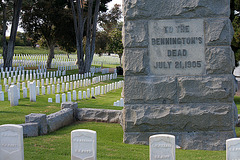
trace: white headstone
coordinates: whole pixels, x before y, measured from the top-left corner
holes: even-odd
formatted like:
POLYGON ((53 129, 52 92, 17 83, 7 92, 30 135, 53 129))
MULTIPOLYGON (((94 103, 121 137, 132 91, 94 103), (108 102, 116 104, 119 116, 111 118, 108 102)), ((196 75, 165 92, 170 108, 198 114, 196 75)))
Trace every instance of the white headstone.
POLYGON ((76 93, 76 90, 73 90, 73 100, 76 101, 76 95, 77 97, 76 93))
POLYGON ((66 94, 64 92, 62 95, 62 103, 65 102, 66 102, 66 94))
POLYGON ((86 91, 83 91, 83 99, 86 99, 86 91))
POLYGON ((40 95, 40 93, 39 86, 36 86, 36 94, 39 95, 40 95))
POLYGON ((73 89, 76 89, 77 85, 77 82, 75 80, 74 83, 73 89))
POLYGON ((27 98, 27 88, 25 86, 23 89, 23 98, 27 98))
POLYGON ((120 100, 120 104, 119 104, 122 108, 124 105, 124 99, 122 97, 120 100))
POLYGON ((0 91, 0 101, 4 101, 4 92, 2 91, 0 91))
POLYGON ((30 82, 30 101, 32 102, 36 102, 36 85, 35 80, 34 82, 30 82))
POLYGON ((69 83, 66 83, 66 91, 69 91, 69 83))
POLYGON ((47 94, 51 94, 51 87, 49 86, 47 86, 47 94))
POLYGON ((24 155, 23 136, 23 130, 22 126, 10 124, 6 124, 8 125, 1 125, 0 128, 0 160, 24 160, 24 155))
POLYGON ((97 149, 97 145, 96 141, 97 141, 96 131, 88 130, 84 129, 81 129, 77 130, 73 130, 71 133, 71 160, 95 160, 97 159, 96 155, 97 149))
POLYGON ((65 92, 65 83, 62 83, 62 92, 65 92))
POLYGON ((57 84, 57 89, 56 93, 59 93, 60 91, 60 84, 57 84))
POLYGON ((175 160, 175 136, 171 135, 161 134, 157 135, 150 136, 149 140, 150 154, 150 160, 157 160, 161 159, 168 160, 175 160))
POLYGON ((67 92, 67 101, 70 102, 71 102, 71 92, 67 92))
POLYGON ((94 88, 92 86, 91 91, 91 97, 94 96, 94 88))
POLYGON ((90 98, 90 89, 88 87, 87 92, 87 98, 90 98))
POLYGON ((52 94, 55 94, 55 85, 52 85, 52 94))
POLYGON ((240 138, 234 138, 226 140, 226 160, 239 160, 240 158, 240 138))
POLYGON ((58 94, 56 94, 55 98, 56 96, 56 103, 60 103, 60 95, 58 94))
POLYGON ((8 91, 9 86, 7 85, 5 85, 5 92, 9 92, 8 91))
POLYGON ((101 86, 101 94, 104 94, 104 86, 101 86))
POLYGON ((82 91, 78 91, 78 99, 82 99, 82 91))
POLYGON ((52 103, 52 98, 48 98, 48 102, 51 103, 52 103))
POLYGON ((42 95, 45 95, 45 86, 42 86, 42 95))

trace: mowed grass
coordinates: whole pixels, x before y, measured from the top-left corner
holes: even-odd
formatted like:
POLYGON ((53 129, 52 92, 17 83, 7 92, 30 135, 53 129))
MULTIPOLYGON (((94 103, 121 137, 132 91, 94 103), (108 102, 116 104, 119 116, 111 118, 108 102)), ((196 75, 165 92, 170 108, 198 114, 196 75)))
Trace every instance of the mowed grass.
MULTIPOLYGON (((100 160, 149 160, 149 146, 143 145, 137 145, 125 144, 122 142, 123 136, 123 132, 122 127, 118 124, 101 123, 91 122, 79 122, 67 127, 61 129, 48 135, 38 137, 30 138, 24 138, 24 144, 25 160, 31 160, 35 159, 42 160, 71 160, 71 131, 77 129, 88 129, 93 130, 97 132, 97 159, 100 160)), ((218 151, 186 150, 176 149, 176 159, 179 160, 224 160, 226 156, 226 151, 218 151)))
MULTIPOLYGON (((71 140, 70 142, 71 131, 77 129, 89 129, 97 131, 97 160, 149 160, 149 146, 143 145, 132 145, 123 143, 123 131, 120 124, 101 123, 93 122, 78 122, 74 124, 63 128, 55 132, 43 136, 28 138, 24 138, 24 148, 25 160, 71 160, 71 140)), ((19 106, 10 107, 10 103, 7 100, 7 96, 5 93, 5 101, 0 103, 0 124, 17 124, 24 123, 25 115, 32 113, 39 113, 50 114, 60 110, 60 104, 52 103, 47 103, 47 98, 52 97, 55 103, 55 95, 52 94, 48 95, 43 95, 37 96, 37 102, 30 102, 28 98, 19 100, 19 106)), ((113 102, 120 99, 121 95, 122 89, 118 89, 110 92, 105 95, 98 96, 94 99, 78 100, 78 106, 82 108, 93 108, 116 109, 123 109, 120 107, 114 107, 113 102)), ((186 150, 176 149, 176 160, 226 160, 226 151, 206 151, 186 150)), ((235 103, 240 111, 240 97, 235 97, 235 103)), ((103 85, 113 82, 117 80, 107 81, 97 84, 103 85)), ((238 126, 236 129, 237 136, 240 136, 240 129, 238 126)), ((82 88, 79 90, 85 90, 89 88, 97 86, 93 85, 89 87, 82 88)), ((76 73, 74 71, 69 71, 68 74, 76 73)), ((121 76, 118 80, 122 79, 121 76)))

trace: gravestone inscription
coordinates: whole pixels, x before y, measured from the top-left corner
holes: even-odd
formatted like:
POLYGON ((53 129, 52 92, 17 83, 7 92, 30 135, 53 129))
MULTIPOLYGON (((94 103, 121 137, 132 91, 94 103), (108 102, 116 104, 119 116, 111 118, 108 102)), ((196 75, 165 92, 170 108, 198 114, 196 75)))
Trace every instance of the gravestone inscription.
POLYGON ((159 134, 160 135, 156 135, 150 136, 149 140, 150 154, 150 160, 157 160, 161 159, 168 160, 175 160, 175 136, 162 134, 163 135, 159 134))
POLYGON ((71 132, 71 160, 96 160, 96 131, 89 130, 83 129, 79 129, 71 132))
POLYGON ((0 160, 24 160, 24 156, 23 137, 23 130, 22 126, 16 125, 9 124, 5 125, 1 125, 0 128, 0 160))

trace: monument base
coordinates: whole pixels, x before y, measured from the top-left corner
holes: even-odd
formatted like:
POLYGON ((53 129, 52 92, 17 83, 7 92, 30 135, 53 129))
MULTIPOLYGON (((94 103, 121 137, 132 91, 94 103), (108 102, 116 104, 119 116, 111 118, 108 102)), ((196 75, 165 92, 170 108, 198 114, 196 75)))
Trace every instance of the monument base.
POLYGON ((176 139, 176 145, 180 146, 182 148, 180 149, 193 150, 215 150, 217 151, 222 150, 226 150, 226 140, 231 138, 236 137, 235 131, 218 132, 210 131, 208 132, 126 132, 124 133, 124 137, 123 139, 124 143, 133 144, 141 144, 148 145, 149 143, 149 137, 153 135, 160 134, 167 134, 174 135, 176 139))
POLYGON ((160 105, 152 104, 144 104, 128 105, 124 107, 123 114, 123 123, 124 137, 123 139, 124 143, 135 144, 148 144, 149 137, 156 134, 168 134, 176 136, 176 144, 180 146, 182 149, 199 150, 225 150, 226 146, 226 140, 232 138, 236 137, 235 128, 237 117, 237 112, 235 103, 231 104, 201 104, 195 103, 193 104, 158 104, 160 105))

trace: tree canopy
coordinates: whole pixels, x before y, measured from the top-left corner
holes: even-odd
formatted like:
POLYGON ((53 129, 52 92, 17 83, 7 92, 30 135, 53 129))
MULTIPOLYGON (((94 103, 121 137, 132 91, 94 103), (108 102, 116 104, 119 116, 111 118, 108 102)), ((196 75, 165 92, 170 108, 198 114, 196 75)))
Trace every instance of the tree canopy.
POLYGON ((232 42, 232 48, 234 52, 235 56, 235 65, 238 66, 238 62, 240 61, 240 18, 239 20, 240 12, 240 1, 238 0, 231 0, 231 14, 230 19, 232 22, 233 27, 235 32, 234 35, 232 42))

